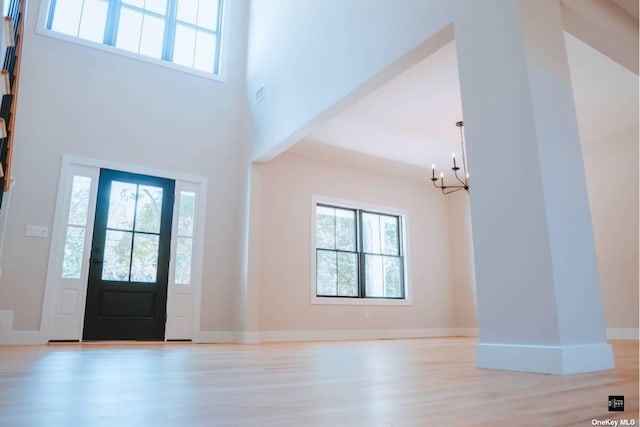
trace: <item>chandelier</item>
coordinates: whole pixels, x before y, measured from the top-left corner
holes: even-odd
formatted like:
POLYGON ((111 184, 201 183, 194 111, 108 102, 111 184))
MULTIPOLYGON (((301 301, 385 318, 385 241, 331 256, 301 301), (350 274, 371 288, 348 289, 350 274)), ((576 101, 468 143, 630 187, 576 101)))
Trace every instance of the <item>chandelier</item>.
POLYGON ((457 172, 461 169, 457 164, 455 154, 456 153, 452 153, 453 168, 450 168, 454 171, 454 175, 457 181, 452 184, 445 183, 444 174, 443 170, 440 172, 439 177, 436 177, 436 168, 435 164, 432 164, 432 175, 431 180, 434 187, 441 190, 443 194, 449 194, 463 189, 469 192, 469 174, 467 171, 465 149, 463 134, 463 121, 459 121, 455 124, 460 130, 461 149, 462 171, 462 180, 457 172))

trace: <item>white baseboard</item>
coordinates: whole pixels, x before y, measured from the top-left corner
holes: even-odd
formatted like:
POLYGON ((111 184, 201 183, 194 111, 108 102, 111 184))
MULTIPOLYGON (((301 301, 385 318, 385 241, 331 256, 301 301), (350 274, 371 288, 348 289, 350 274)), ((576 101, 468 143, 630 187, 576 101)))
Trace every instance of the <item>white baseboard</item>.
POLYGON ((262 342, 316 341, 355 340, 382 339, 392 339, 438 337, 473 336, 477 336, 477 331, 474 332, 473 328, 431 328, 427 329, 394 329, 372 330, 368 329, 358 330, 314 330, 292 331, 264 331, 260 333, 262 342))
POLYGON ((481 343, 476 345, 476 361, 478 367, 483 368, 530 372, 548 374, 569 374, 614 369, 613 351, 610 344, 606 343, 579 345, 556 346, 538 345, 520 345, 481 343))
POLYGON ((0 345, 34 345, 47 343, 40 331, 19 331, 13 330, 13 318, 14 314, 13 310, 0 310, 0 345))
POLYGON ((43 337, 40 331, 12 331, 0 334, 0 345, 35 345, 46 344, 47 341, 43 337))
POLYGON ((478 337, 478 328, 455 328, 457 335, 453 335, 455 336, 468 337, 478 337))
POLYGON ((235 332, 234 336, 235 338, 235 342, 241 344, 258 344, 262 341, 261 338, 261 332, 257 331, 245 331, 243 332, 235 332))
POLYGON ((608 339, 625 340, 639 340, 639 328, 606 328, 606 335, 608 339))
POLYGON ((354 340, 383 339, 422 338, 429 337, 477 337, 477 328, 432 328, 428 329, 399 329, 377 330, 331 330, 269 331, 200 331, 193 340, 194 343, 226 343, 257 344, 263 342, 323 341, 354 340))
POLYGON ((233 331, 200 331, 193 337, 192 342, 195 343, 235 343, 235 335, 233 331))

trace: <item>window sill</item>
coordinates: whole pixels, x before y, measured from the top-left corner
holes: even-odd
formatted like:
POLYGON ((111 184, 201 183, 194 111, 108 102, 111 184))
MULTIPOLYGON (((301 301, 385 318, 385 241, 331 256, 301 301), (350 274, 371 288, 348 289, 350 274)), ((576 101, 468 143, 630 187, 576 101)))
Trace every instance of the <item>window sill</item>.
POLYGON ((170 62, 145 56, 115 47, 67 35, 46 29, 38 26, 36 30, 37 34, 74 44, 106 52, 112 54, 129 58, 154 65, 193 75, 207 79, 225 83, 225 79, 222 72, 219 74, 214 74, 187 67, 170 62))
POLYGON ((312 295, 310 302, 313 305, 341 305, 364 306, 412 306, 411 298, 399 299, 366 298, 352 298, 330 297, 319 297, 312 295))

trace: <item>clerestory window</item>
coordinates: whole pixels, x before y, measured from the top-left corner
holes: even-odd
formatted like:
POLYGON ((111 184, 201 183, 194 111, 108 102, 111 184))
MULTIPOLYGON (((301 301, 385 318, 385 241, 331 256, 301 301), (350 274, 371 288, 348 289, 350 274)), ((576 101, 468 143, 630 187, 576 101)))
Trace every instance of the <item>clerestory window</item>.
POLYGON ((46 29, 64 35, 108 46, 142 56, 175 64, 214 75, 220 75, 221 28, 223 0, 50 0, 46 21, 46 29))

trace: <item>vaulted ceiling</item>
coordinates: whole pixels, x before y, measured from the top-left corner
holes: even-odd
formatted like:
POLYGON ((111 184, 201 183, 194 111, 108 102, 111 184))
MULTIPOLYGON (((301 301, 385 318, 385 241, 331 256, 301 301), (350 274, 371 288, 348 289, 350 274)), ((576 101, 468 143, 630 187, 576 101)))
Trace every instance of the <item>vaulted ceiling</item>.
MULTIPOLYGON (((309 136, 293 150, 300 152, 308 151, 330 155, 334 151, 326 145, 389 160, 427 170, 432 163, 449 165, 451 151, 460 152, 460 134, 454 123, 462 118, 462 112, 455 42, 452 42, 389 82, 328 122, 309 136)), ((583 144, 638 125, 638 76, 608 58, 571 35, 565 34, 573 89, 580 132, 583 144)))

